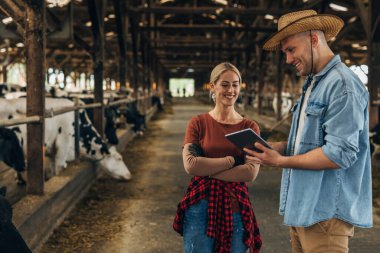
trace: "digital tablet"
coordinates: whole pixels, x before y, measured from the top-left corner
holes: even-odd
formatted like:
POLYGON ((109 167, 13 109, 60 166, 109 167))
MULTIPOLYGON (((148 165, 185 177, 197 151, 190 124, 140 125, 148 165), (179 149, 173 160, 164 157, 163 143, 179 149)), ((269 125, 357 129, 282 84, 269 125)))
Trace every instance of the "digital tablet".
POLYGON ((251 128, 249 128, 242 130, 238 131, 225 135, 226 138, 234 144, 240 149, 243 150, 243 148, 247 148, 258 152, 262 152, 260 150, 254 147, 254 143, 258 142, 265 146, 266 147, 272 149, 272 148, 267 142, 254 132, 251 128))

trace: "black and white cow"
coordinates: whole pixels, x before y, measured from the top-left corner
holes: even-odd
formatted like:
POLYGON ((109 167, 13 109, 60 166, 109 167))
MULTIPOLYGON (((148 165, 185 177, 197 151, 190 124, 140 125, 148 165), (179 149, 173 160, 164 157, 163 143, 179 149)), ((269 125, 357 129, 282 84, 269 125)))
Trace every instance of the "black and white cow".
POLYGON ((2 161, 9 166, 13 168, 18 172, 21 172, 25 170, 25 163, 23 151, 19 141, 14 131, 13 130, 2 127, 0 127, 0 161, 2 161))
MULTIPOLYGON (((109 144, 113 145, 117 145, 119 142, 117 136, 117 128, 116 123, 118 118, 120 114, 120 111, 115 106, 111 106, 104 109, 105 129, 104 128, 105 136, 109 144)), ((94 100, 92 95, 90 95, 86 98, 81 97, 81 101, 82 101, 86 104, 94 103, 94 100)), ((90 109, 86 109, 87 114, 91 121, 93 121, 93 110, 91 107, 90 109)), ((104 103, 106 104, 107 100, 105 99, 104 103)))
POLYGON ((31 252, 24 240, 12 222, 12 218, 13 214, 11 205, 7 199, 5 198, 3 194, 0 194, 0 251, 3 252, 32 253, 31 252))
MULTIPOLYGON (((117 179, 127 180, 131 179, 131 174, 124 162, 121 155, 116 151, 115 147, 108 148, 106 144, 101 137, 92 124, 84 110, 80 110, 80 150, 82 155, 96 161, 98 166, 108 174, 117 179)), ((64 114, 58 115, 52 118, 47 118, 45 122, 45 151, 49 160, 51 175, 58 174, 61 170, 67 166, 67 161, 71 161, 75 159, 74 152, 74 112, 69 112, 64 114)), ((0 119, 6 119, 18 118, 26 115, 26 98, 9 100, 0 99, 0 119)), ((46 98, 46 110, 56 109, 74 106, 74 102, 67 99, 62 99, 46 98)), ((26 124, 14 128, 25 153, 26 147, 26 124)))

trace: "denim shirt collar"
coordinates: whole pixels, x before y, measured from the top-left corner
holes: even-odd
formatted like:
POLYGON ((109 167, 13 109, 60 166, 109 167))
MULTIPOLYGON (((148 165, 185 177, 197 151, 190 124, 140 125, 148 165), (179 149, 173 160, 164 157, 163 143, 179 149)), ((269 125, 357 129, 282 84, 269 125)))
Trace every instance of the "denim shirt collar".
POLYGON ((313 78, 315 79, 315 83, 312 89, 314 89, 317 85, 319 80, 325 76, 329 71, 332 68, 337 64, 341 62, 341 59, 339 55, 334 55, 334 56, 325 66, 321 71, 314 75, 308 75, 304 83, 302 88, 303 92, 305 92, 307 88, 313 79, 313 78))

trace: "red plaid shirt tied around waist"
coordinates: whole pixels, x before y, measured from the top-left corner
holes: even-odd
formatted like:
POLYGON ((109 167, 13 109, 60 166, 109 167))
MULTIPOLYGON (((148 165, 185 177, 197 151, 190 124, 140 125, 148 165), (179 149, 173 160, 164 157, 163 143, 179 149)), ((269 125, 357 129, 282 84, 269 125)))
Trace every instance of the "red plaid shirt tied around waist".
POLYGON ((259 253, 262 243, 260 234, 255 215, 251 206, 247 187, 246 183, 228 182, 218 180, 206 177, 202 177, 194 176, 191 181, 186 194, 179 204, 173 226, 174 230, 183 235, 183 223, 185 211, 187 208, 203 199, 208 200, 208 221, 207 236, 211 237, 216 239, 215 253, 230 253, 232 245, 233 219, 229 189, 235 194, 239 203, 240 211, 245 230, 244 239, 245 245, 249 248, 251 253, 259 253))

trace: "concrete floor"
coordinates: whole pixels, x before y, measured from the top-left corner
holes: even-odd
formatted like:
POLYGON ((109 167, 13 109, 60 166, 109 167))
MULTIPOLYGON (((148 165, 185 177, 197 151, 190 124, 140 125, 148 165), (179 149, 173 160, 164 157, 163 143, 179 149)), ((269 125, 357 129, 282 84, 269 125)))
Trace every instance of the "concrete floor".
MULTIPOLYGON (((148 126, 149 132, 142 137, 138 138, 126 147, 124 158, 133 175, 132 182, 118 182, 108 178, 101 179, 93 186, 88 195, 82 202, 54 233, 40 252, 51 252, 136 253, 159 253, 182 252, 182 238, 172 228, 172 223, 178 202, 185 192, 190 178, 183 169, 181 154, 181 148, 187 123, 192 116, 208 111, 210 107, 190 99, 186 99, 179 101, 175 101, 171 109, 164 114, 159 114, 148 126)), ((278 215, 278 199, 281 170, 270 168, 262 168, 256 182, 250 184, 250 195, 263 237, 263 246, 262 253, 286 253, 290 251, 287 227, 282 225, 282 217, 278 215)), ((380 247, 380 226, 369 230, 356 230, 356 234, 350 243, 351 252, 369 253, 377 252, 380 247)))

